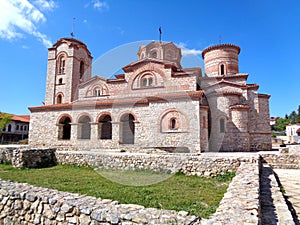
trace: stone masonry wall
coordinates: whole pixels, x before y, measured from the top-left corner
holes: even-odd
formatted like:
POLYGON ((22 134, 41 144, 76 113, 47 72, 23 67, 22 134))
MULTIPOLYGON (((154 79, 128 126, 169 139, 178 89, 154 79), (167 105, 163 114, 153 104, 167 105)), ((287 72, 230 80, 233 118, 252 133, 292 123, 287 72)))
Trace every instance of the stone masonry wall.
POLYGON ((121 204, 116 201, 63 192, 44 188, 37 187, 27 184, 15 183, 8 181, 0 180, 0 220, 1 224, 43 224, 47 225, 54 224, 60 225, 71 224, 79 224, 92 225, 101 224, 105 225, 114 224, 128 225, 143 224, 193 224, 201 219, 195 216, 190 216, 187 212, 183 211, 178 212, 169 210, 160 210, 152 208, 146 208, 142 206, 130 204, 121 204))
POLYGON ((135 118, 135 141, 134 146, 139 147, 187 147, 190 152, 200 152, 200 132, 199 128, 201 119, 198 114, 191 115, 190 112, 199 112, 199 101, 190 101, 164 102, 150 103, 149 106, 134 106, 134 104, 130 106, 106 108, 102 109, 77 109, 60 111, 42 112, 36 112, 31 114, 31 121, 29 141, 30 145, 37 147, 45 146, 49 147, 72 146, 77 146, 89 149, 106 148, 119 148, 126 147, 120 143, 120 122, 122 115, 129 113, 133 114, 135 118), (187 129, 183 130, 170 130, 166 132, 161 132, 161 119, 170 109, 178 112, 185 117, 186 125, 187 129), (98 134, 98 118, 103 114, 110 114, 112 118, 112 140, 100 140, 98 134), (77 139, 78 120, 83 114, 91 117, 91 139, 77 139), (58 120, 64 115, 69 115, 71 119, 71 140, 58 140, 58 120))
POLYGON ((225 156, 221 153, 217 154, 209 154, 209 153, 201 155, 183 154, 162 154, 130 153, 88 152, 89 151, 82 152, 72 151, 57 151, 56 153, 57 161, 62 164, 71 164, 81 166, 91 165, 98 168, 113 169, 128 170, 141 169, 150 170, 158 172, 168 172, 173 173, 180 171, 187 175, 195 175, 207 177, 228 172, 235 172, 242 162, 255 162, 259 159, 256 159, 254 154, 246 155, 239 155, 225 156))
POLYGON ((258 157, 252 157, 252 162, 242 162, 236 173, 236 177, 232 181, 217 210, 209 219, 202 219, 198 217, 190 215, 186 211, 161 210, 130 204, 121 204, 116 201, 63 192, 44 188, 37 187, 27 184, 16 183, 8 181, 0 180, 0 221, 4 224, 55 224, 59 225, 68 224, 83 224, 92 225, 101 224, 105 225, 114 224, 128 225, 141 224, 172 224, 176 225, 191 224, 198 225, 221 224, 260 224, 259 185, 259 171, 260 161, 258 157))

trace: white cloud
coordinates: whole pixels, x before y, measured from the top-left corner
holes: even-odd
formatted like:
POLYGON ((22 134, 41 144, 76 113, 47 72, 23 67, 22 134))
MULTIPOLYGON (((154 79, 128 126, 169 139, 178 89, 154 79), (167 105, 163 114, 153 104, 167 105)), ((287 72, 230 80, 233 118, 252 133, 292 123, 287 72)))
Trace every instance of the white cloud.
POLYGON ((194 49, 190 49, 186 48, 186 44, 181 42, 177 45, 180 49, 181 47, 181 51, 183 56, 192 55, 201 55, 202 51, 200 50, 194 49))
POLYGON ((93 2, 93 7, 98 10, 105 10, 109 8, 108 4, 106 2, 102 1, 102 2, 98 0, 97 0, 93 2))
POLYGON ((34 3, 36 5, 42 10, 46 11, 50 11, 57 7, 56 3, 52 0, 35 0, 34 3))
POLYGON ((91 4, 93 8, 100 11, 107 10, 109 9, 109 5, 104 1, 97 0, 93 0, 91 1, 83 6, 85 7, 83 8, 86 8, 90 6, 91 4))
MULTIPOLYGON (((1 12, 0 15, 0 38, 11 40, 12 39, 20 38, 24 37, 26 33, 34 36, 44 44, 44 46, 49 47, 51 46, 51 42, 46 35, 39 32, 37 26, 38 24, 46 21, 46 18, 42 11, 37 8, 27 0, 1 0, 0 3, 1 12)), ((39 4, 45 3, 43 9, 51 9, 52 0, 48 1, 49 6, 44 2, 48 2, 44 0, 38 0, 39 4)))

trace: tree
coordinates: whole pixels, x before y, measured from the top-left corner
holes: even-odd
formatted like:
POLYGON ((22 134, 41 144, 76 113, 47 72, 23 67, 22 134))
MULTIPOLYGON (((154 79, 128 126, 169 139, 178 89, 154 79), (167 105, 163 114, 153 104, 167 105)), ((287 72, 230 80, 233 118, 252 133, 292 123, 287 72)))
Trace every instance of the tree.
POLYGON ((275 129, 277 131, 285 131, 287 125, 291 123, 292 122, 291 119, 279 118, 276 120, 275 129))
POLYGON ((296 119, 296 123, 300 123, 300 104, 298 107, 298 113, 296 119))
POLYGON ((296 122, 297 117, 297 113, 294 111, 292 111, 289 117, 289 119, 290 119, 292 124, 295 124, 296 122))
MULTIPOLYGON (((0 136, 2 136, 3 130, 6 126, 11 120, 12 118, 12 116, 8 114, 0 112, 0 136)), ((2 144, 2 141, 1 142, 2 144)))

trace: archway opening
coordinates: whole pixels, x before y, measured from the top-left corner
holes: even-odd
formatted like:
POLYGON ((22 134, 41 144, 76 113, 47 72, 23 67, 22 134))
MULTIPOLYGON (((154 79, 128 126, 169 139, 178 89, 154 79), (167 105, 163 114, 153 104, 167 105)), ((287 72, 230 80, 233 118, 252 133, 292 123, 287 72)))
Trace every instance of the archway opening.
POLYGON ((63 140, 70 140, 71 134, 71 121, 70 117, 66 116, 65 116, 60 119, 59 124, 58 139, 63 140))
POLYGON ((131 114, 126 114, 121 117, 120 131, 120 142, 123 144, 134 144, 135 128, 134 120, 134 116, 131 114))
POLYGON ((112 120, 110 115, 104 115, 99 118, 98 132, 99 138, 100 139, 112 139, 112 126, 111 122, 112 120))
POLYGON ((87 116, 82 116, 78 121, 78 139, 90 139, 91 137, 91 126, 90 122, 91 122, 90 118, 87 116))

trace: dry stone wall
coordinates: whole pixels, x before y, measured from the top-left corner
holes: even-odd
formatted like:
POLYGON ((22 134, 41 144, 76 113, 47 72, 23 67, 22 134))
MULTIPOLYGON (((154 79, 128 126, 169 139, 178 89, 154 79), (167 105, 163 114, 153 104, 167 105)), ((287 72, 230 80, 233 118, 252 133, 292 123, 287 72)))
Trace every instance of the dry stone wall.
POLYGON ((231 183, 216 212, 208 219, 202 219, 198 217, 190 215, 184 211, 161 210, 130 204, 121 204, 115 201, 76 194, 67 193, 49 189, 37 187, 27 184, 16 183, 8 181, 0 180, 0 221, 4 224, 55 224, 59 225, 68 224, 104 225, 115 224, 125 225, 144 224, 176 224, 180 225, 187 224, 201 225, 220 224, 260 224, 259 183, 259 173, 260 161, 258 157, 254 157, 252 161, 242 162, 237 171, 236 176, 231 183))
POLYGON ((244 155, 233 154, 233 155, 219 153, 211 154, 203 154, 199 155, 195 154, 172 154, 164 153, 166 154, 128 153, 97 152, 59 151, 56 152, 57 161, 62 164, 71 164, 80 166, 84 166, 88 165, 99 168, 109 169, 132 170, 138 169, 139 170, 151 170, 157 172, 163 172, 174 173, 180 171, 187 175, 195 175, 207 177, 228 172, 235 172, 242 162, 255 162, 258 160, 254 154, 244 155))
POLYGON ((37 187, 28 184, 16 183, 8 181, 0 180, 0 220, 1 224, 26 224, 63 225, 68 224, 101 225, 117 224, 124 225, 147 224, 193 224, 198 221, 201 221, 199 217, 193 216, 184 211, 179 212, 168 210, 160 210, 152 208, 146 208, 140 205, 126 204, 121 204, 115 201, 76 194, 67 193, 49 189, 37 187))

